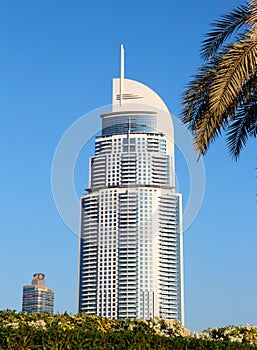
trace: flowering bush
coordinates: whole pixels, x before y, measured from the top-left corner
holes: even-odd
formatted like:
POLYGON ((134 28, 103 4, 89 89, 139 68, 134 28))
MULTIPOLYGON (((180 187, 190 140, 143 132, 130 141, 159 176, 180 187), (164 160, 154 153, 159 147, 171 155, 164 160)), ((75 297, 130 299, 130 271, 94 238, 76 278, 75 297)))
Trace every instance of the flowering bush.
POLYGON ((30 350, 37 349, 48 350, 108 349, 140 350, 153 349, 159 350, 174 349, 182 350, 187 349, 228 349, 232 350, 247 349, 257 349, 257 327, 249 325, 235 327, 231 326, 206 330, 200 333, 192 333, 176 321, 157 318, 147 321, 125 319, 121 320, 112 320, 99 317, 94 315, 90 316, 85 314, 80 315, 58 314, 54 315, 40 314, 17 313, 13 311, 8 310, 6 311, 0 311, 0 350, 30 350))
POLYGON ((229 326, 222 328, 207 329, 206 331, 202 332, 202 337, 205 333, 207 339, 217 340, 226 340, 231 342, 246 343, 250 344, 255 345, 257 346, 257 327, 247 324, 243 326, 229 326))

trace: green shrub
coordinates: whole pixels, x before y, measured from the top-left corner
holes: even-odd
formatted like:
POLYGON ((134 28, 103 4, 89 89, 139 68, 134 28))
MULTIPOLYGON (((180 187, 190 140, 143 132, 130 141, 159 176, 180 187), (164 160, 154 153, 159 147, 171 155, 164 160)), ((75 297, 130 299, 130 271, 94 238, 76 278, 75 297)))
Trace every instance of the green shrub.
POLYGON ((122 349, 135 350, 175 350, 189 350, 194 349, 201 350, 215 350, 219 349, 240 350, 248 350, 257 349, 257 327, 248 325, 236 327, 232 326, 221 328, 209 329, 200 333, 193 334, 176 321, 155 319, 147 321, 133 320, 111 320, 97 316, 81 315, 58 314, 54 315, 40 314, 17 313, 14 311, 6 310, 8 311, 0 311, 0 349, 7 350, 78 350, 95 349, 118 350, 122 349))

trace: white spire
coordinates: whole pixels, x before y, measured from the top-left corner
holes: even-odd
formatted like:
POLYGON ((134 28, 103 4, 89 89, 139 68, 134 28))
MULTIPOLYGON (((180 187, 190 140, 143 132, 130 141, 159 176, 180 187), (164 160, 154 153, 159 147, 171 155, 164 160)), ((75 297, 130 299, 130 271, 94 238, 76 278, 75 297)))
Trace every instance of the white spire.
POLYGON ((120 106, 122 103, 123 85, 124 77, 124 48, 123 44, 121 44, 120 49, 120 106))

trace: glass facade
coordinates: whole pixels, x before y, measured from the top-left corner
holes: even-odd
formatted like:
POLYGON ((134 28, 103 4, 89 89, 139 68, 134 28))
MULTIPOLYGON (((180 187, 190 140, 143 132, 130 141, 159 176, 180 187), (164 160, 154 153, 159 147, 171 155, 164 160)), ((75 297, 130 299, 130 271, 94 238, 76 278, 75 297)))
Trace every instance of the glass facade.
POLYGON ((154 133, 156 130, 156 116, 146 115, 134 115, 130 114, 132 115, 127 115, 111 116, 104 118, 103 117, 102 134, 103 136, 121 134, 125 134, 129 132, 132 133, 154 133))

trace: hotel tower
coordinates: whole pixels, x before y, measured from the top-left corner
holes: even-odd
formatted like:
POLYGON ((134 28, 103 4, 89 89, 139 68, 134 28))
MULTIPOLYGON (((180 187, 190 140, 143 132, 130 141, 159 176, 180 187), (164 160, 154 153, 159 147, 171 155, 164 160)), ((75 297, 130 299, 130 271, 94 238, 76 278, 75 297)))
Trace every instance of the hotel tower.
POLYGON ((112 112, 100 115, 102 122, 102 133, 95 140, 95 155, 89 158, 89 185, 81 200, 79 288, 79 311, 111 318, 127 318, 148 319, 156 317, 179 320, 184 324, 183 248, 182 219, 182 195, 176 192, 175 181, 173 124, 170 114, 165 104, 155 92, 145 85, 136 81, 124 78, 124 50, 121 46, 121 77, 113 80, 113 97, 112 112))

